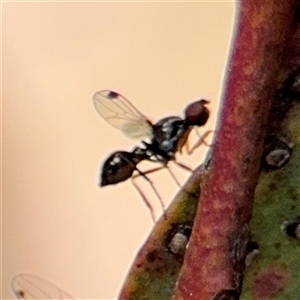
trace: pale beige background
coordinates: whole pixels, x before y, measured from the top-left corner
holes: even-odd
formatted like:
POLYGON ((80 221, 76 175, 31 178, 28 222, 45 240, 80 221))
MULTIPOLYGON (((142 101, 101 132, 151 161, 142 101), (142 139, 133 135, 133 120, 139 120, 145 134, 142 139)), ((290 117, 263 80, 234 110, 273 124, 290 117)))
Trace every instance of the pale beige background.
MULTIPOLYGON (((208 1, 183 3, 2 3, 2 25, 3 75, 2 86, 3 108, 3 159, 2 298, 11 298, 10 281, 13 275, 20 272, 29 272, 48 278, 80 298, 114 299, 135 254, 153 225, 149 212, 131 185, 130 181, 101 189, 97 187, 99 168, 104 158, 114 150, 131 149, 138 143, 128 139, 100 118, 94 110, 91 98, 96 91, 103 89, 113 89, 123 94, 154 121, 170 114, 180 114, 187 103, 202 96, 211 99, 212 117, 204 129, 213 129, 225 71, 234 17, 234 1, 208 1)), ((151 176, 167 204, 177 191, 177 187, 165 171, 151 176)), ((203 149, 199 149, 192 157, 179 159, 192 166, 201 161, 203 149)), ((140 184, 154 202, 158 202, 151 191, 142 180, 140 184)), ((174 171, 183 183, 188 174, 174 167, 174 171)))

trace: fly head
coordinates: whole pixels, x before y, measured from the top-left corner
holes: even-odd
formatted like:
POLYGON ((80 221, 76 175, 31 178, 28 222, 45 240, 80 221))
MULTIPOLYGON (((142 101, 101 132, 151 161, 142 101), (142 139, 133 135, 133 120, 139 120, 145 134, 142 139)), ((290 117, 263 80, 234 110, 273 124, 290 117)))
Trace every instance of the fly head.
POLYGON ((202 99, 192 103, 187 106, 184 112, 185 117, 184 122, 189 126, 201 126, 205 125, 208 119, 209 115, 209 111, 207 107, 206 106, 209 102, 209 101, 202 99))

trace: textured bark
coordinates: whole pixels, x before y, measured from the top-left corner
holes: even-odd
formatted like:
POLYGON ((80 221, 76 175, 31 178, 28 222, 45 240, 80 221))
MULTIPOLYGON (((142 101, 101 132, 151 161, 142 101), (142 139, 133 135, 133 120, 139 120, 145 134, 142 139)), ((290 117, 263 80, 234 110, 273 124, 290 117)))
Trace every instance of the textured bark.
POLYGON ((284 54, 281 63, 278 88, 275 96, 272 100, 272 106, 268 124, 268 135, 285 141, 291 148, 289 161, 281 168, 262 170, 256 190, 253 217, 250 224, 252 239, 258 243, 260 249, 259 254, 252 265, 246 270, 241 299, 246 300, 265 300, 298 299, 300 294, 300 273, 299 240, 287 235, 282 229, 282 225, 287 222, 300 221, 300 92, 300 2, 298 1, 293 20, 291 33, 285 44, 284 54))
POLYGON ((278 73, 286 38, 290 32, 291 25, 295 8, 293 1, 242 1, 240 5, 236 35, 226 83, 226 88, 217 137, 214 145, 209 173, 201 194, 201 203, 198 209, 192 234, 179 279, 174 299, 221 299, 238 299, 241 290, 244 268, 244 260, 246 253, 246 245, 249 238, 249 223, 251 216, 255 188, 258 180, 260 163, 267 126, 268 117, 271 105, 271 100, 275 93, 278 73))

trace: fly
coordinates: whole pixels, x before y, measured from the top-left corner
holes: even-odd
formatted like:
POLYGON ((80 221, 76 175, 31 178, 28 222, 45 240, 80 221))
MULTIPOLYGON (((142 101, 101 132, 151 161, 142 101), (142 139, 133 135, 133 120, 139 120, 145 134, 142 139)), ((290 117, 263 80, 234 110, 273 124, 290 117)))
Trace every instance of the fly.
POLYGON ((57 286, 53 283, 45 279, 35 275, 29 274, 19 274, 14 276, 11 282, 11 288, 17 299, 21 300, 30 299, 76 299, 68 293, 63 290, 57 286))
MULTIPOLYGON (((147 174, 165 168, 167 169, 177 183, 179 184, 167 164, 171 161, 190 172, 192 170, 176 160, 175 156, 177 152, 182 152, 183 147, 187 144, 188 135, 194 127, 198 127, 202 126, 207 122, 209 115, 209 111, 206 106, 209 102, 207 100, 201 99, 190 104, 185 109, 183 118, 172 116, 164 118, 155 123, 153 123, 122 95, 118 93, 108 90, 104 90, 96 93, 93 97, 94 106, 99 115, 110 124, 121 131, 130 138, 141 140, 142 147, 135 147, 131 152, 123 151, 117 151, 110 155, 103 164, 100 179, 100 186, 115 184, 131 178, 134 185, 150 210, 153 220, 154 218, 153 210, 150 203, 134 181, 135 178, 141 176, 150 184, 158 198, 165 214, 164 205, 160 196, 147 174), (161 164, 161 166, 144 172, 140 171, 136 166, 143 160, 155 162, 161 164)), ((189 152, 190 153, 204 142, 204 138, 211 132, 207 132, 194 146, 189 152)))

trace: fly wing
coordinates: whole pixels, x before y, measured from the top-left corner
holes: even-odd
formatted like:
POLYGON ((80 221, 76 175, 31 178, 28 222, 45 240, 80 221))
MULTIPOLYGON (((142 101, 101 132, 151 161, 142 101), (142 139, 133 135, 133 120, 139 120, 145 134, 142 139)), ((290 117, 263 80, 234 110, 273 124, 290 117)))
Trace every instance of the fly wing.
POLYGON ((93 99, 94 105, 96 110, 100 116, 110 124, 116 128, 120 130, 127 136, 133 139, 142 139, 147 137, 151 138, 152 134, 152 123, 140 112, 123 96, 115 92, 108 90, 103 90, 94 94, 93 99))
POLYGON ((26 299, 76 299, 68 293, 63 290, 51 282, 47 280, 37 276, 30 274, 19 274, 14 276, 11 282, 11 286, 16 298, 21 300, 26 299))

